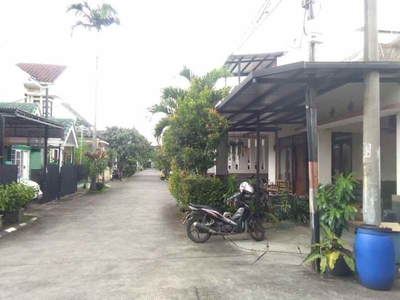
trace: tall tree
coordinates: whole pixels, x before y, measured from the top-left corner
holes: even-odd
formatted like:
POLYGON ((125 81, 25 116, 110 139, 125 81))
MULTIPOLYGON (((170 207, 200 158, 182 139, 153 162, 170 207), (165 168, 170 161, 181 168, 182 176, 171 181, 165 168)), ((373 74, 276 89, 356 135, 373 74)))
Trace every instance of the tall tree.
MULTIPOLYGON (((81 27, 90 31, 94 29, 98 34, 106 27, 113 25, 120 25, 120 20, 117 11, 109 4, 105 3, 92 7, 88 3, 86 0, 81 3, 71 4, 67 9, 67 13, 71 11, 74 11, 77 18, 76 23, 72 26, 71 35, 76 27, 81 27)), ((99 46, 97 41, 96 49, 96 70, 95 87, 94 120, 93 141, 92 150, 95 151, 96 149, 96 141, 97 119, 97 108, 98 86, 98 48, 99 46)), ((97 40, 100 38, 97 36, 97 40)))
MULTIPOLYGON (((185 66, 179 73, 179 75, 187 79, 190 84, 190 98, 196 98, 200 93, 200 92, 206 89, 211 92, 208 100, 214 107, 229 91, 228 87, 221 89, 213 89, 218 79, 230 76, 230 74, 225 68, 215 69, 202 76, 195 75, 190 69, 185 66)), ((161 90, 161 98, 160 103, 154 105, 149 108, 149 112, 153 114, 162 113, 165 115, 156 125, 154 129, 154 136, 159 140, 164 130, 170 125, 171 117, 177 109, 178 101, 188 96, 188 90, 182 89, 177 87, 169 86, 161 90)))
POLYGON ((208 169, 214 165, 217 154, 216 150, 221 140, 222 135, 228 127, 228 123, 226 119, 218 114, 214 108, 216 101, 220 100, 227 95, 229 89, 218 90, 214 90, 212 80, 208 81, 203 78, 193 78, 190 87, 186 92, 185 97, 177 101, 177 107, 175 113, 169 117, 169 128, 165 130, 163 138, 163 148, 167 156, 173 160, 173 165, 182 170, 191 171, 195 171, 201 175, 205 175, 208 169), (215 96, 218 94, 221 98, 215 96))
POLYGON ((115 150, 117 154, 117 161, 120 171, 127 176, 132 175, 136 170, 136 162, 145 165, 152 156, 153 148, 144 136, 142 136, 135 128, 123 128, 115 126, 111 127, 107 127, 102 136, 110 145, 111 149, 115 150))
MULTIPOLYGON (((75 24, 71 27, 71 36, 75 28, 81 27, 85 29, 90 31, 94 28, 96 30, 98 35, 102 31, 104 27, 108 27, 115 24, 120 26, 120 20, 117 11, 109 4, 105 3, 92 7, 88 3, 86 0, 81 3, 71 4, 67 9, 67 13, 73 10, 77 19, 75 24)), ((98 87, 98 48, 99 46, 97 41, 96 50, 95 94, 94 99, 94 119, 93 138, 92 151, 96 152, 97 136, 96 132, 97 128, 97 109, 98 87)), ((94 191, 96 183, 96 178, 92 177, 91 180, 91 189, 94 191)), ((96 38, 98 41, 99 37, 96 38)))

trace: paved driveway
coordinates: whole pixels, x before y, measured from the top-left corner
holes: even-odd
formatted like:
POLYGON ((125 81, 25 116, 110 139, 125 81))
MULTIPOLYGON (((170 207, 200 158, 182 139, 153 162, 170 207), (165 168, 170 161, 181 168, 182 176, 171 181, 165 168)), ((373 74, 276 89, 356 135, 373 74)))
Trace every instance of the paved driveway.
POLYGON ((176 211, 175 203, 167 189, 167 183, 159 180, 157 171, 145 170, 127 181, 112 183, 112 189, 104 194, 85 196, 69 201, 56 202, 43 207, 50 210, 44 212, 40 218, 30 226, 0 238, 0 299, 301 299, 375 299, 384 297, 388 299, 399 299, 400 291, 398 286, 390 292, 379 293, 367 290, 353 280, 348 281, 324 279, 310 273, 300 265, 303 256, 294 254, 268 253, 256 262, 261 253, 244 252, 219 237, 212 237, 206 244, 195 244, 188 239, 176 211))

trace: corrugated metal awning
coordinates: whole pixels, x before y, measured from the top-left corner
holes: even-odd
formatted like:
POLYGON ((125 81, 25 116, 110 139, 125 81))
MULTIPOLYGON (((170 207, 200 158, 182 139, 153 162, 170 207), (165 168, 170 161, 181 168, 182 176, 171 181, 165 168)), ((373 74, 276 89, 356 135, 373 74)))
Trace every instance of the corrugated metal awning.
POLYGON ((305 123, 305 93, 308 83, 312 81, 318 97, 349 83, 363 83, 365 71, 380 71, 381 82, 395 82, 400 83, 400 62, 384 62, 300 62, 252 72, 222 101, 216 107, 217 111, 228 118, 230 125, 230 131, 256 131, 258 118, 260 118, 260 131, 272 131, 277 130, 277 126, 281 124, 305 123))

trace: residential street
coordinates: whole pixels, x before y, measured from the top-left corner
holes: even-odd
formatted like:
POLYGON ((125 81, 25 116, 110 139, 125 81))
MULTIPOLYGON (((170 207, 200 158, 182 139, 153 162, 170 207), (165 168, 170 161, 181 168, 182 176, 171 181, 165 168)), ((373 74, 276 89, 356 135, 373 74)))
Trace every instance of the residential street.
POLYGON ((371 291, 361 286, 356 280, 322 279, 317 275, 312 274, 300 264, 304 255, 283 253, 267 253, 256 262, 260 254, 243 251, 219 237, 213 237, 204 244, 195 244, 188 239, 176 210, 175 201, 169 194, 166 182, 160 180, 157 171, 147 169, 124 182, 111 183, 112 188, 104 194, 83 196, 75 199, 47 204, 39 219, 27 227, 0 238, 0 299, 287 299, 400 299, 399 283, 389 292, 371 291))

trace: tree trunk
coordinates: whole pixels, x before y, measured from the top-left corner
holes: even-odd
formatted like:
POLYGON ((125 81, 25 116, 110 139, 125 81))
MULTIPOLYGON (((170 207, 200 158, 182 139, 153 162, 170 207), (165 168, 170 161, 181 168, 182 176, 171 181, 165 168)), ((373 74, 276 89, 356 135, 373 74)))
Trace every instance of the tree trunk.
POLYGON ((96 191, 96 176, 95 176, 91 178, 91 183, 90 190, 92 191, 96 191))

